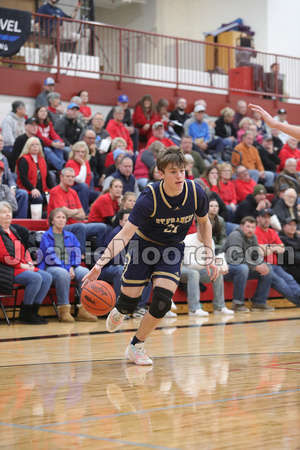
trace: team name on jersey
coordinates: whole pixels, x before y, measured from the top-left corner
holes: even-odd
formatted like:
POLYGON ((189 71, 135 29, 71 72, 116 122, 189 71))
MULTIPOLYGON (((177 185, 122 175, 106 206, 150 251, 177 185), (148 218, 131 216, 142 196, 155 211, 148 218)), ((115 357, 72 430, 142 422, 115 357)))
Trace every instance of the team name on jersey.
POLYGON ((156 218, 156 224, 160 224, 167 225, 173 223, 179 223, 184 224, 189 222, 193 219, 194 215, 195 214, 192 214, 187 216, 176 218, 156 218))

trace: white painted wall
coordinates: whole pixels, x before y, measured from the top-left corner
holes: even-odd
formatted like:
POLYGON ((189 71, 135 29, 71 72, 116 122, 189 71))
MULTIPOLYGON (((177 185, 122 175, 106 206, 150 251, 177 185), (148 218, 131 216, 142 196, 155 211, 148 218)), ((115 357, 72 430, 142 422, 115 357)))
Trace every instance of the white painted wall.
POLYGON ((204 33, 217 29, 223 23, 228 23, 242 17, 245 25, 249 25, 255 33, 254 42, 257 50, 296 56, 300 56, 300 29, 299 25, 300 11, 300 0, 226 0, 147 0, 147 5, 135 4, 125 4, 113 10, 100 7, 96 7, 96 21, 151 32, 199 40, 204 40, 204 33))

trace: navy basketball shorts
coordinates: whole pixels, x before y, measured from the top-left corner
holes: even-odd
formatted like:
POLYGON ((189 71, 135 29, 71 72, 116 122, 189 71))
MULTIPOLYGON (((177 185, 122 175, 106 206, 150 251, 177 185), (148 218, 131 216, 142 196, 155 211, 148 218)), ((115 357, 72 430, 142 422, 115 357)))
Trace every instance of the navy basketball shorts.
POLYGON ((181 267, 183 258, 184 248, 184 243, 181 243, 170 246, 164 246, 139 238, 131 241, 129 245, 125 260, 124 269, 122 277, 122 286, 145 286, 149 283, 150 279, 159 278, 165 278, 174 281, 177 285, 179 284, 181 267))

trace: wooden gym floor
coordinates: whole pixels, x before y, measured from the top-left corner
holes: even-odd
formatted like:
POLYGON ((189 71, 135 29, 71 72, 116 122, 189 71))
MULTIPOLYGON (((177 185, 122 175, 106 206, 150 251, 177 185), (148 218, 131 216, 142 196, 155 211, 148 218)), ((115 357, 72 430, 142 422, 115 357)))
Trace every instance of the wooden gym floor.
POLYGON ((164 319, 161 328, 155 331, 146 344, 147 353, 155 360, 153 367, 138 367, 124 360, 124 352, 140 321, 134 319, 125 322, 120 331, 114 334, 106 333, 104 318, 97 324, 90 323, 60 324, 54 319, 46 326, 7 325, 1 320, 0 327, 0 447, 6 449, 222 449, 300 449, 300 310, 296 308, 283 308, 271 313, 254 313, 236 316, 231 321, 210 314, 209 318, 192 318, 180 313, 176 319, 164 319))

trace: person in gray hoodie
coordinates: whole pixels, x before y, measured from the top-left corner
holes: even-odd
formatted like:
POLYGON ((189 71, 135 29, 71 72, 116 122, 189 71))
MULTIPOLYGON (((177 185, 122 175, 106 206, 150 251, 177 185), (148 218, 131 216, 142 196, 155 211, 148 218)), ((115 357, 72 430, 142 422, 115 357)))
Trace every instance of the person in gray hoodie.
POLYGON ((12 111, 10 111, 4 119, 1 126, 2 130, 2 134, 4 141, 3 153, 9 160, 12 150, 14 143, 17 137, 25 133, 25 120, 26 110, 24 102, 20 101, 14 101, 12 104, 12 111))
POLYGON ((274 311, 274 308, 267 305, 267 300, 272 280, 272 267, 265 263, 261 252, 260 252, 257 239, 255 235, 256 221, 254 217, 247 216, 242 219, 240 226, 234 229, 228 237, 219 252, 225 252, 225 256, 229 267, 229 271, 224 277, 224 281, 233 281, 233 293, 232 310, 241 313, 247 313, 251 311, 245 307, 244 294, 247 280, 258 279, 257 288, 253 297, 251 310, 264 312, 274 311))

